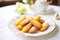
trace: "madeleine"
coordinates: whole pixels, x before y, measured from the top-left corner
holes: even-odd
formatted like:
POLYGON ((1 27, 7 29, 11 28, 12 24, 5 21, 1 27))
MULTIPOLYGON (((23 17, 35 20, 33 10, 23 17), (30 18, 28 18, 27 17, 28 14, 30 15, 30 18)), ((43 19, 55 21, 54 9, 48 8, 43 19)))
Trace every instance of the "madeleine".
POLYGON ((15 21, 15 25, 18 26, 20 22, 26 19, 24 16, 19 19, 15 21))
POLYGON ((20 30, 22 30, 23 26, 19 25, 16 27, 20 30))
POLYGON ((31 18, 30 21, 32 24, 34 26, 39 29, 42 27, 41 23, 40 23, 37 21, 31 18))
POLYGON ((41 17, 39 16, 35 16, 34 19, 38 21, 39 21, 41 17))
POLYGON ((23 27, 22 31, 24 32, 28 32, 29 30, 32 26, 31 22, 30 24, 29 22, 27 25, 23 27))
POLYGON ((42 25, 42 29, 41 27, 40 31, 44 31, 48 29, 49 25, 48 22, 44 22, 42 25))
POLYGON ((26 19, 22 21, 19 25, 22 25, 23 26, 27 24, 28 22, 29 24, 29 19, 26 19))
POLYGON ((33 26, 29 31, 29 33, 35 33, 39 30, 37 28, 33 26))
POLYGON ((43 21, 45 20, 41 19, 39 21, 41 24, 45 22, 43 21))

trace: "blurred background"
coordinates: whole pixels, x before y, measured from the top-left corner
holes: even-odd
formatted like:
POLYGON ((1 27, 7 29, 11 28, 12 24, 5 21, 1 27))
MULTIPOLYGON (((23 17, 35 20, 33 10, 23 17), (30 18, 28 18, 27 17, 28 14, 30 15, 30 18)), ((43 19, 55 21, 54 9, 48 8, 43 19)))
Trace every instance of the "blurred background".
MULTIPOLYGON (((17 2, 22 2, 22 0, 0 0, 0 7, 4 6, 11 5, 15 4, 17 2)), ((60 6, 60 0, 52 0, 52 1, 51 5, 55 5, 60 6)), ((47 0, 49 1, 51 0, 47 0)))

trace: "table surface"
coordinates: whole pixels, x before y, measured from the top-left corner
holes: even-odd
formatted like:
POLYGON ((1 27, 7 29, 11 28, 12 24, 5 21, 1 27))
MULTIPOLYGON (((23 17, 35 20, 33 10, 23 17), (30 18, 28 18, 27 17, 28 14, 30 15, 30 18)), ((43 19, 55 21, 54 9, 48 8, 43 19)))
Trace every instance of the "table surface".
MULTIPOLYGON (((38 37, 31 37, 33 38, 29 37, 31 38, 24 37, 20 37, 16 35, 11 31, 9 30, 8 26, 8 22, 14 18, 18 16, 18 15, 15 11, 16 7, 15 9, 16 6, 15 5, 11 5, 9 6, 1 7, 0 10, 0 40, 60 40, 60 20, 54 20, 57 26, 56 27, 54 31, 46 35, 45 35, 38 37)), ((59 11, 60 13, 60 7, 56 6, 52 6, 51 4, 52 9, 53 7, 55 11, 58 12, 59 16, 60 15, 59 11)), ((55 15, 43 15, 49 17, 53 19, 53 16, 55 15)))

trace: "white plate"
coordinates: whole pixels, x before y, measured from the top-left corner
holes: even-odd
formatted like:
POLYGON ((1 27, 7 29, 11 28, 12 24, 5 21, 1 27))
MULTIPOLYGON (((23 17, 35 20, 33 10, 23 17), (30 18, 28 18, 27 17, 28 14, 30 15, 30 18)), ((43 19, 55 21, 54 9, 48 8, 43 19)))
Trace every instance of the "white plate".
POLYGON ((28 36, 26 37, 31 36, 39 36, 47 34, 52 32, 55 28, 55 22, 50 18, 44 16, 40 16, 43 17, 41 18, 48 22, 50 26, 49 27, 46 31, 42 32, 40 31, 37 33, 32 34, 28 33, 24 33, 16 28, 15 24, 13 23, 18 19, 20 18, 18 17, 17 17, 13 19, 9 22, 9 26, 8 24, 10 30, 11 30, 15 33, 20 36, 28 36))

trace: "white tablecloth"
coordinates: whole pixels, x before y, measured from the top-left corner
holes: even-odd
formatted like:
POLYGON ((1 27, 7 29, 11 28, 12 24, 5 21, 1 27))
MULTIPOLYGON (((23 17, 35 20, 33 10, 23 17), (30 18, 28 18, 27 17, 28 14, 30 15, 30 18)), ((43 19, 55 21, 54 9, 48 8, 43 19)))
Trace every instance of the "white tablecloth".
MULTIPOLYGON (((15 35, 13 32, 9 30, 9 28, 8 28, 8 22, 19 15, 16 13, 16 11, 15 11, 15 5, 6 6, 6 7, 0 7, 0 40, 60 40, 60 20, 54 20, 57 26, 56 29, 52 32, 46 35, 43 36, 40 36, 40 37, 33 37, 33 38, 20 37, 15 35)), ((57 6, 50 6, 53 7, 55 11, 57 11, 59 14, 60 15, 59 11, 60 12, 60 7, 57 6)), ((49 15, 47 17, 50 17, 53 18, 53 16, 52 15, 49 15)), ((46 16, 46 15, 45 15, 46 16)))

